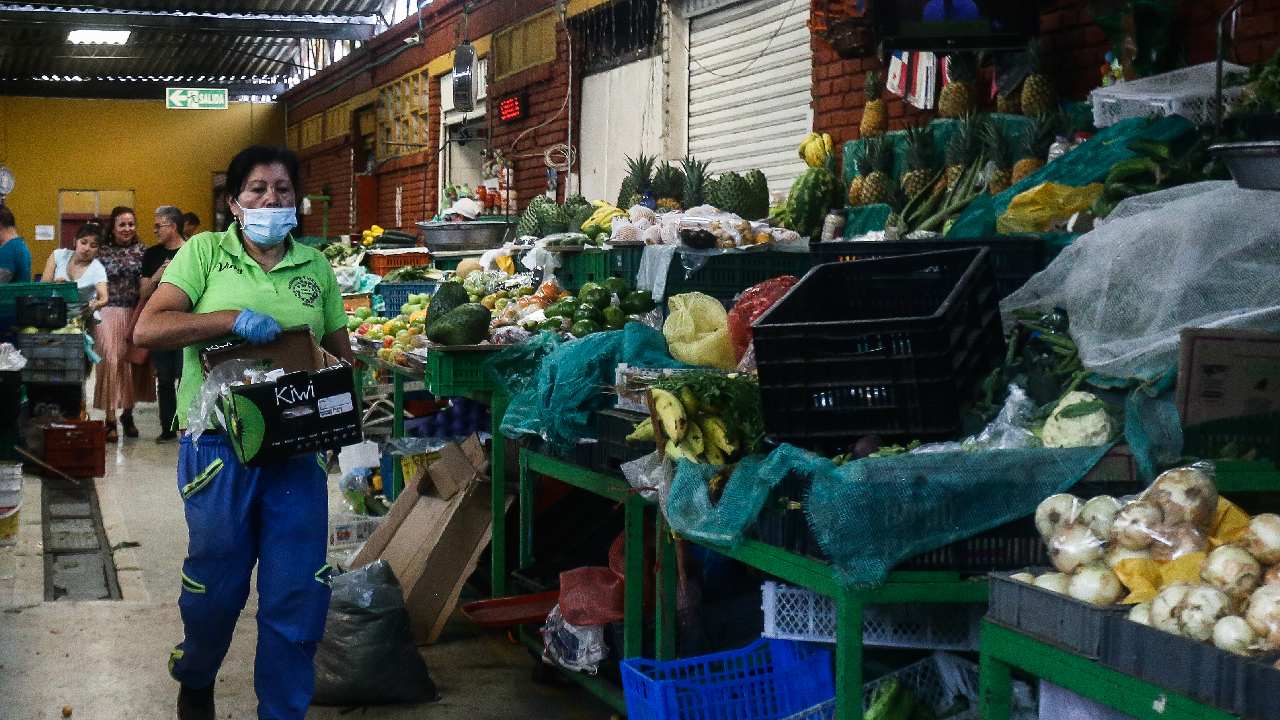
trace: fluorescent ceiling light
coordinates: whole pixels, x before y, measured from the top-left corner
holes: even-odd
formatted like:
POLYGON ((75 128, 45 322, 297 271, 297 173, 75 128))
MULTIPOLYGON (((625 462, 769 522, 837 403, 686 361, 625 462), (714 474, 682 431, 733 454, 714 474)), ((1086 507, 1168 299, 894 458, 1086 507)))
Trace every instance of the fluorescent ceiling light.
POLYGON ((68 42, 75 44, 91 44, 122 45, 127 42, 131 31, 127 30, 99 30, 80 29, 70 31, 67 38, 68 42))

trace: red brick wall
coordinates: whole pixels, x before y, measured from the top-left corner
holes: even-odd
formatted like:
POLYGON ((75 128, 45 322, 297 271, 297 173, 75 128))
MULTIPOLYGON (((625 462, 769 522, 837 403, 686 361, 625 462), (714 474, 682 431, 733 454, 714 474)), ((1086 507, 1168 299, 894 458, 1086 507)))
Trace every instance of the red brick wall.
MULTIPOLYGON (((1063 97, 1082 101, 1099 82, 1099 70, 1110 47, 1107 37, 1092 21, 1088 0, 1046 0, 1041 20, 1044 68, 1063 97)), ((831 133, 838 142, 857 138, 865 98, 862 91, 866 72, 870 69, 883 69, 878 58, 841 60, 828 43, 815 35, 811 42, 814 58, 814 130, 831 133)), ((1245 5, 1235 44, 1235 58, 1238 62, 1255 63, 1270 57, 1280 46, 1280 0, 1253 0, 1245 5)), ((1215 56, 1215 30, 1217 17, 1231 4, 1229 0, 1182 3, 1174 33, 1190 64, 1207 62, 1215 56)), ((900 129, 916 119, 932 116, 909 107, 899 98, 886 93, 891 129, 900 129)), ((827 0, 813 0, 814 11, 827 4, 827 0)))
MULTIPOLYGON (((328 232, 330 236, 351 232, 349 217, 352 177, 351 170, 350 147, 345 138, 332 140, 310 149, 301 155, 302 184, 307 195, 315 195, 328 193, 331 198, 328 232)), ((302 228, 305 235, 320 236, 323 231, 323 218, 322 205, 315 203, 311 214, 302 217, 302 228)))
MULTIPOLYGON (((556 62, 523 72, 499 82, 491 82, 488 89, 489 115, 491 126, 491 147, 501 150, 508 159, 513 159, 514 177, 513 187, 520 208, 526 206, 534 196, 546 191, 545 149, 568 141, 569 109, 557 115, 565 103, 569 83, 566 68, 569 37, 562 27, 558 33, 556 62), (504 97, 517 92, 525 93, 528 111, 522 120, 505 124, 498 121, 494 105, 504 97), (518 139, 519 145, 512 148, 518 139)), ((575 51, 573 113, 576 135, 580 126, 581 65, 577 60, 582 53, 575 51)), ((558 185, 558 199, 564 200, 565 175, 560 173, 558 185)))

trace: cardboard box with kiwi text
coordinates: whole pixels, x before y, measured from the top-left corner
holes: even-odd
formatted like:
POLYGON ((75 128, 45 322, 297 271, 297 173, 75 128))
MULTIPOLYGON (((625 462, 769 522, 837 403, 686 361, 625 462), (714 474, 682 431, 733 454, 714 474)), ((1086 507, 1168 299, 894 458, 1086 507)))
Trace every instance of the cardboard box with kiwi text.
POLYGON ((362 439, 361 416, 352 368, 321 348, 307 327, 285 330, 274 343, 253 345, 237 340, 208 347, 200 354, 206 374, 232 360, 241 362, 228 368, 283 372, 271 380, 232 386, 219 403, 236 456, 247 466, 258 467, 281 461, 302 453, 336 448, 356 443, 362 439))

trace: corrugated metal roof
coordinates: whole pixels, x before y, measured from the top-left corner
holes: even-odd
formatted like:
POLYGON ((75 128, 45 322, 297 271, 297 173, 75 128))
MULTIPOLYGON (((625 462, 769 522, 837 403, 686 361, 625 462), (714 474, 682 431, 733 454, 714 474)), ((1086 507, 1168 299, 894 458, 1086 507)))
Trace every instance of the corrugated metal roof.
POLYGON ((83 13, 72 11, 73 3, 20 4, 0 2, 0 94, 33 92, 33 88, 49 88, 39 94, 62 95, 51 80, 96 81, 102 88, 110 88, 109 82, 121 82, 120 93, 109 92, 108 96, 139 97, 139 90, 122 87, 131 81, 156 82, 180 79, 217 85, 268 81, 283 82, 294 70, 299 51, 299 37, 281 36, 282 20, 346 24, 357 21, 367 29, 383 0, 234 0, 114 0, 109 3, 79 4, 80 9, 159 13, 143 23, 126 23, 133 30, 125 45, 74 45, 67 42, 67 32, 75 28, 83 13), (192 18, 171 28, 162 25, 180 13, 216 13, 219 18, 233 18, 238 14, 269 14, 271 18, 242 20, 216 32, 191 29, 209 20, 192 18))

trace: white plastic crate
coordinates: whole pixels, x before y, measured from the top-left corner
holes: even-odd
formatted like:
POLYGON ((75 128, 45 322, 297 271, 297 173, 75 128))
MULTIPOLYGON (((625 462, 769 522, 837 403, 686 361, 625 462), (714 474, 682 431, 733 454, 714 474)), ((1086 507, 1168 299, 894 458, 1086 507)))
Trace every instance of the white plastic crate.
MULTIPOLYGON (((980 646, 980 623, 986 607, 980 604, 923 604, 919 605, 870 605, 863 608, 863 646, 972 651, 980 646)), ((799 641, 836 643, 836 607, 833 599, 806 589, 768 581, 761 587, 765 637, 799 641)))
MULTIPOLYGON (((864 712, 868 707, 871 699, 881 685, 895 679, 920 702, 932 709, 935 714, 941 715, 960 706, 967 706, 961 713, 946 716, 951 720, 980 720, 979 698, 979 669, 977 664, 950 654, 939 652, 864 685, 863 690, 864 712)), ((834 720, 835 699, 789 717, 783 720, 834 720)))
MULTIPOLYGON (((1095 125, 1100 128, 1109 126, 1126 119, 1138 117, 1180 115, 1201 126, 1215 122, 1216 64, 1211 62, 1141 79, 1119 83, 1093 90, 1090 95, 1095 125)), ((1248 73, 1247 68, 1227 62, 1224 66, 1224 114, 1243 91, 1242 87, 1226 87, 1230 75, 1248 73)))
POLYGON ((358 547, 365 542, 385 519, 385 515, 376 517, 346 512, 339 512, 332 515, 330 522, 329 547, 330 551, 339 551, 358 547))

